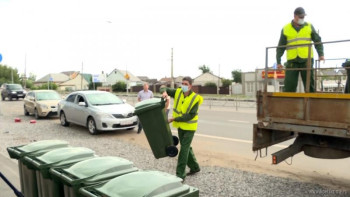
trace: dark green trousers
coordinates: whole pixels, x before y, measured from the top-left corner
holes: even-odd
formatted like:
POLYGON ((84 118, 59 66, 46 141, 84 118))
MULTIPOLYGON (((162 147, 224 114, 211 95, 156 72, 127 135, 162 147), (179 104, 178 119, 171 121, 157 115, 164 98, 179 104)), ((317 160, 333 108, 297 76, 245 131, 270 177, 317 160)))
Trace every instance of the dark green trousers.
POLYGON ((196 171, 200 168, 193 151, 191 145, 191 143, 195 133, 195 131, 193 131, 183 130, 179 128, 178 130, 178 134, 181 147, 180 148, 180 152, 178 157, 178 161, 176 171, 176 176, 177 176, 184 179, 186 176, 186 166, 188 166, 192 171, 196 171))
MULTIPOLYGON (((298 86, 298 81, 299 73, 301 73, 302 80, 304 85, 304 89, 306 90, 306 79, 307 71, 305 70, 286 70, 285 74, 284 87, 284 92, 296 92, 297 84, 298 86)), ((307 62, 287 62, 287 64, 286 68, 307 68, 307 62)), ((310 83, 310 92, 315 92, 314 85, 314 72, 315 71, 311 70, 310 83)), ((311 68, 313 68, 313 59, 311 62, 311 68)))

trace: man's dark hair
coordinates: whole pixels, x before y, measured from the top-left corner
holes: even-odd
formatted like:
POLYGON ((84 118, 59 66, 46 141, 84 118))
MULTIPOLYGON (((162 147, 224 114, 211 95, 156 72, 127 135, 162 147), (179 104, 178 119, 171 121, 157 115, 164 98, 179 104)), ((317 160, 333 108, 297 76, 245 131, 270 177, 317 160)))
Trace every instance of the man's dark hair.
POLYGON ((190 85, 192 85, 192 78, 188 76, 185 77, 181 80, 184 81, 184 80, 189 82, 190 85))

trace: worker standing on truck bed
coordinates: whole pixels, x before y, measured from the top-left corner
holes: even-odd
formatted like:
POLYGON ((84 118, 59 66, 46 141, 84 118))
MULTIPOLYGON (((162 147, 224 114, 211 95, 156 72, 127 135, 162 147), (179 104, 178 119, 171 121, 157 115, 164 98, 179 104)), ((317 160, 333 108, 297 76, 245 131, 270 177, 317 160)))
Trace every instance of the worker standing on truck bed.
MULTIPOLYGON (((276 53, 276 57, 278 68, 282 68, 281 62, 281 58, 283 55, 285 50, 287 50, 287 63, 286 68, 307 68, 308 50, 308 46, 304 46, 294 47, 291 45, 304 44, 308 44, 312 42, 322 42, 320 37, 313 26, 309 23, 304 21, 306 15, 305 10, 301 7, 297 7, 294 12, 294 19, 289 23, 283 27, 278 45, 279 46, 287 45, 287 47, 277 48, 276 53)), ((306 77, 307 70, 286 70, 284 86, 284 92, 296 92, 298 80, 299 73, 300 71, 303 82, 305 88, 307 75, 306 77)), ((319 60, 324 60, 323 45, 321 44, 316 44, 315 47, 319 57, 319 60)), ((310 92, 315 92, 314 83, 313 70, 311 70, 310 83, 310 92)), ((311 69, 313 66, 313 51, 311 51, 311 69)))

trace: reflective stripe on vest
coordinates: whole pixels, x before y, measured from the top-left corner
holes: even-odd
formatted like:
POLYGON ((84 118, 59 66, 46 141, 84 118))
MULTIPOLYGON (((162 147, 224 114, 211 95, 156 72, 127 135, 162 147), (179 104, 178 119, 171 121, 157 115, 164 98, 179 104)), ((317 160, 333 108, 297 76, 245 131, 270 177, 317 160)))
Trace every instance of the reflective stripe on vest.
MULTIPOLYGON (((175 118, 189 113, 195 104, 197 103, 201 104, 201 96, 193 92, 185 98, 181 88, 177 88, 175 95, 175 100, 173 110, 173 118, 175 118)), ((176 128, 180 128, 186 130, 191 130, 195 131, 197 128, 198 118, 198 114, 196 114, 196 115, 193 119, 186 122, 178 122, 174 121, 172 125, 176 128)))
MULTIPOLYGON (((311 35, 312 31, 311 24, 307 23, 297 32, 294 28, 291 23, 290 23, 283 27, 283 34, 286 36, 287 40, 287 48, 286 46, 287 54, 287 60, 291 60, 296 58, 299 57, 304 59, 308 58, 308 47, 310 46, 294 46, 292 45, 309 44, 312 42, 311 35)), ((311 49, 311 58, 313 58, 313 52, 311 49)))

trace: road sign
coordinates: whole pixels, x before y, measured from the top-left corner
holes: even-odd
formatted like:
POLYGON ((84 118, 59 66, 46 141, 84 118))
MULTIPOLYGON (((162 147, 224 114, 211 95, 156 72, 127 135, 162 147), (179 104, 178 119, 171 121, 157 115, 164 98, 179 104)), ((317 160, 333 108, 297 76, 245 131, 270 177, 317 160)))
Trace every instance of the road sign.
POLYGON ((102 82, 106 82, 106 78, 105 74, 96 74, 92 75, 92 82, 95 83, 102 82))
POLYGON ((0 63, 2 60, 2 55, 0 53, 0 63))
POLYGON ((126 73, 124 77, 125 77, 125 79, 129 80, 130 78, 130 76, 126 73))

